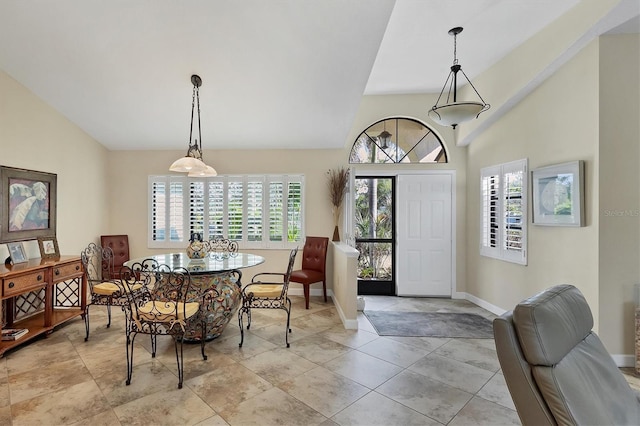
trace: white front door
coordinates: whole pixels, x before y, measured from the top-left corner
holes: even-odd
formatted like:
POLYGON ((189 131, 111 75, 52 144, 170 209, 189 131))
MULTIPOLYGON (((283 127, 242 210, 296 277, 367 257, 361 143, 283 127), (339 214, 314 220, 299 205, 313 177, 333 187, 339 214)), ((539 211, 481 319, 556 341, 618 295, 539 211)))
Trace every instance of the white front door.
POLYGON ((398 175, 397 184, 397 296, 428 296, 451 297, 452 290, 452 174, 428 174, 426 175, 398 175))

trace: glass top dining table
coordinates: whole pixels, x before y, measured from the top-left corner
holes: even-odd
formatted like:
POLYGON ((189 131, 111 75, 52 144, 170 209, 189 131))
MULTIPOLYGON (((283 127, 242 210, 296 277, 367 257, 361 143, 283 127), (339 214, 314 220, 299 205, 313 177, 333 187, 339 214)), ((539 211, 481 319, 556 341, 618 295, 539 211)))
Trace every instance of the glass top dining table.
POLYGON ((241 301, 241 269, 258 265, 264 262, 264 257, 255 254, 239 252, 234 253, 222 252, 212 252, 202 259, 191 259, 183 252, 151 255, 129 260, 123 264, 129 268, 136 264, 151 259, 161 265, 168 265, 171 269, 184 268, 189 271, 193 288, 204 295, 209 289, 215 289, 219 297, 210 299, 208 304, 201 304, 198 312, 187 322, 184 338, 186 342, 198 342, 202 339, 211 340, 219 336, 237 310, 241 301), (202 329, 203 321, 205 325, 204 333, 202 329))
POLYGON ((152 259, 160 264, 165 264, 173 268, 182 267, 190 271, 191 275, 202 275, 214 273, 225 272, 241 269, 258 265, 264 263, 264 257, 254 254, 242 252, 231 253, 221 252, 212 252, 202 259, 191 259, 184 253, 171 253, 152 255, 129 260, 123 265, 131 267, 134 263, 139 263, 148 259, 152 259))

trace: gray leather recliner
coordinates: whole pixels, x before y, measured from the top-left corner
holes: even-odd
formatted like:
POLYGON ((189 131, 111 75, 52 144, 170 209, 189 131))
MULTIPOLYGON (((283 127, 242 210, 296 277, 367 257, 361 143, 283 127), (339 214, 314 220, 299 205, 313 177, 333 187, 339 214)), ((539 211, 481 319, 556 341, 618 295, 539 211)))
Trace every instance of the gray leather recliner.
POLYGON ((518 304, 514 309, 495 319, 493 325, 498 358, 508 387, 522 423, 527 425, 640 425, 640 396, 633 391, 596 334, 592 331, 593 319, 590 309, 582 293, 573 285, 559 285, 546 290, 518 304))

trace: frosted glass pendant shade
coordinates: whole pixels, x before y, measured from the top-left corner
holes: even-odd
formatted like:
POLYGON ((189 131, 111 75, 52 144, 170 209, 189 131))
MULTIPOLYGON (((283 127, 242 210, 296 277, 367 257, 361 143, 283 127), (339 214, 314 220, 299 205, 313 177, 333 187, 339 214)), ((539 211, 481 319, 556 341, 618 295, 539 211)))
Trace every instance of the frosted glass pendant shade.
POLYGON ((188 174, 189 177, 210 177, 217 176, 217 172, 213 167, 206 165, 205 164, 205 169, 201 170, 191 171, 188 174))
POLYGON ((187 172, 198 171, 206 169, 206 164, 202 161, 196 158, 187 156, 179 159, 174 162, 170 167, 169 171, 180 172, 187 172))
POLYGON ((448 104, 437 107, 434 107, 428 111, 428 116, 437 123, 444 126, 451 126, 455 128, 458 124, 474 119, 486 108, 485 104, 477 102, 459 102, 457 103, 448 104))

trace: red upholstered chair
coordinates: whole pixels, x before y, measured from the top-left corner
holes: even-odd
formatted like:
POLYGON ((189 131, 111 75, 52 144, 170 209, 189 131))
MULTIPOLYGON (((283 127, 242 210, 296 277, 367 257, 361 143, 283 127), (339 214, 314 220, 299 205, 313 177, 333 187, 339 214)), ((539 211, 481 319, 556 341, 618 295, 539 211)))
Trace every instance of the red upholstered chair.
POLYGON ((302 284, 304 289, 306 309, 309 309, 310 284, 322 282, 324 295, 324 301, 327 302, 326 281, 326 259, 329 239, 326 237, 307 237, 303 248, 302 265, 300 270, 296 270, 291 273, 290 281, 302 284))
POLYGON ((128 235, 101 235, 101 247, 109 247, 113 252, 113 267, 112 265, 113 276, 107 276, 102 278, 109 279, 113 279, 120 278, 120 270, 124 263, 130 259, 129 248, 128 235))

